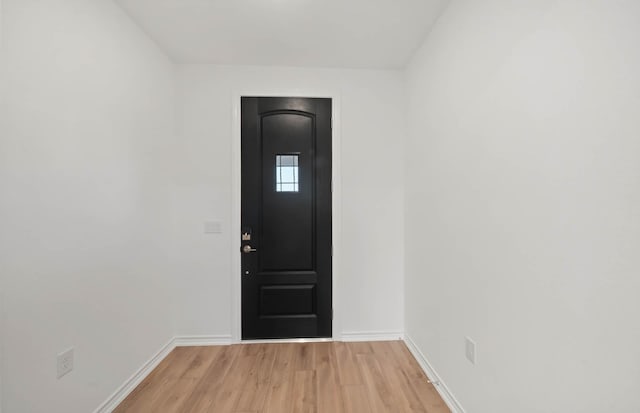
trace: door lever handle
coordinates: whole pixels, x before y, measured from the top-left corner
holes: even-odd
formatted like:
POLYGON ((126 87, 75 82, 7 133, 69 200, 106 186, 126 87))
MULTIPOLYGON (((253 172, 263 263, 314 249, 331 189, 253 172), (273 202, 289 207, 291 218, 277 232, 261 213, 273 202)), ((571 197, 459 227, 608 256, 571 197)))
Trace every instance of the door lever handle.
POLYGON ((253 248, 249 245, 244 245, 242 248, 242 252, 245 253, 249 253, 257 251, 258 250, 253 248))

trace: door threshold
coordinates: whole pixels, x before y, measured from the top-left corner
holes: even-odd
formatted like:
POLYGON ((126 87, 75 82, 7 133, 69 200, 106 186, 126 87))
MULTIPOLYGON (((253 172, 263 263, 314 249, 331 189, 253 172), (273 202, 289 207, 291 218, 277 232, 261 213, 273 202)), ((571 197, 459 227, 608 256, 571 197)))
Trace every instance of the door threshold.
POLYGON ((284 343, 312 343, 331 342, 335 340, 332 338, 285 338, 283 339, 270 339, 254 340, 250 339, 244 340, 240 340, 240 344, 261 344, 284 343))

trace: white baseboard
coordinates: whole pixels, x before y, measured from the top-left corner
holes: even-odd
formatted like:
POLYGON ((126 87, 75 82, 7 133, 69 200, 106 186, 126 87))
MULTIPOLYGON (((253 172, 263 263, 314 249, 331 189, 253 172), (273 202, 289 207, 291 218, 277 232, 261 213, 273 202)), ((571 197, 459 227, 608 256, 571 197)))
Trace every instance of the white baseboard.
POLYGON ((225 345, 228 345, 232 343, 232 337, 229 335, 219 335, 217 336, 178 336, 174 338, 174 346, 177 347, 200 346, 225 345))
POLYGON ((394 331, 389 331, 385 332, 343 332, 341 336, 341 341, 349 342, 370 341, 390 341, 401 340, 404 338, 404 334, 402 332, 394 331))
POLYGON ((414 357, 416 359, 423 370, 449 408, 454 413, 466 413, 463 407, 454 396, 450 390, 442 380, 412 339, 407 334, 404 339, 407 346, 414 357))
POLYGON ((137 371, 101 405, 93 413, 111 413, 158 365, 175 347, 173 338, 168 342, 149 360, 137 371))

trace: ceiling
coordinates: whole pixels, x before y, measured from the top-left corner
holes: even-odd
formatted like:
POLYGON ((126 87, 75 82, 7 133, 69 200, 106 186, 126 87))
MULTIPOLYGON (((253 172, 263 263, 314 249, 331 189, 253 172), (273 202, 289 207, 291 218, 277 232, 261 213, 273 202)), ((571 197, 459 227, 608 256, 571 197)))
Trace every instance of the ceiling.
POLYGON ((127 12, 177 63, 201 63, 358 68, 402 68, 423 40, 448 0, 116 0, 127 12))

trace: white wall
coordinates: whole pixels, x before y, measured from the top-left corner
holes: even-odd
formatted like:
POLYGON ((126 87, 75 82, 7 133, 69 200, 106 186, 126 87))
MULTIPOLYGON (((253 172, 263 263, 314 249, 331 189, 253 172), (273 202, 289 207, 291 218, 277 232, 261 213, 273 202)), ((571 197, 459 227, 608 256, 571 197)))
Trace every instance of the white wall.
POLYGON ((403 165, 404 117, 401 73, 396 71, 323 70, 286 68, 205 66, 180 66, 178 71, 179 149, 173 158, 180 169, 176 172, 173 194, 174 228, 174 270, 177 275, 175 287, 176 298, 175 323, 177 335, 231 335, 231 256, 230 231, 232 211, 232 95, 237 92, 288 93, 294 91, 317 93, 337 92, 341 96, 342 144, 342 262, 337 275, 338 304, 342 322, 338 332, 400 332, 403 328, 403 165), (221 220, 224 233, 219 235, 203 235, 202 226, 206 220, 221 220))
POLYGON ((572 1, 452 1, 408 69, 409 126, 406 196, 406 304, 407 332, 425 354, 467 411, 477 413, 529 412, 626 413, 640 412, 640 330, 637 323, 640 310, 640 167, 640 2, 612 0, 572 1), (464 335, 470 335, 478 344, 478 362, 474 368, 464 357, 464 335))
POLYGON ((172 336, 167 245, 169 222, 167 182, 170 175, 168 156, 174 130, 173 66, 110 0, 4 0, 2 27, 7 66, 5 108, 6 124, 0 139, 0 267, 5 290, 6 330, 5 345, 4 410, 12 413, 91 412, 101 403, 172 336), (56 354, 74 345, 75 349, 75 370, 61 380, 56 380, 56 354))

